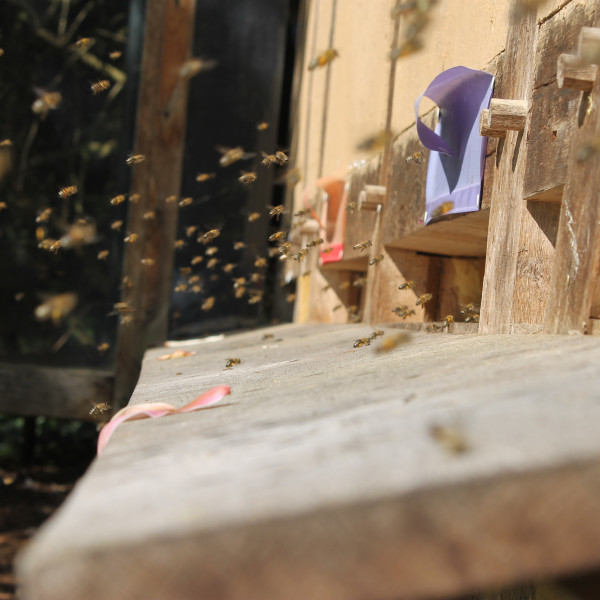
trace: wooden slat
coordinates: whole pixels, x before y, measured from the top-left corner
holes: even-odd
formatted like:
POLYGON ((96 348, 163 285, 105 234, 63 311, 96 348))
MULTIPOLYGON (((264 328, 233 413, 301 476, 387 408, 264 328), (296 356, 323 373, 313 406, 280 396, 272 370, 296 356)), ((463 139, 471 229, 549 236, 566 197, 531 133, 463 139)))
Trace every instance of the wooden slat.
POLYGON ((131 192, 140 194, 140 202, 130 204, 127 231, 139 234, 139 242, 125 245, 124 273, 130 284, 123 286, 122 298, 135 309, 132 323, 120 327, 116 361, 116 405, 121 405, 127 401, 139 373, 139 364, 145 348, 150 344, 161 343, 166 337, 178 208, 177 202, 166 203, 166 198, 180 194, 187 107, 188 80, 179 76, 179 70, 190 55, 194 22, 195 0, 154 0, 146 5, 145 36, 134 152, 146 155, 145 161, 133 168, 131 192), (155 261, 151 266, 142 266, 140 262, 144 257, 155 261), (154 211, 154 219, 144 219, 144 214, 154 211))
POLYGON ((273 339, 263 340, 264 329, 190 347, 197 355, 178 360, 158 361, 165 348, 148 351, 132 403, 168 401, 179 407, 215 384, 230 384, 233 393, 222 404, 201 412, 122 424, 62 509, 40 532, 17 562, 22 595, 30 600, 166 599, 357 600, 367 598, 423 599, 442 598, 547 578, 600 566, 600 460, 598 372, 589 366, 600 362, 600 339, 590 336, 413 335, 412 342, 389 354, 376 354, 375 345, 353 349, 353 341, 373 331, 368 325, 269 327, 273 339), (432 425, 451 426, 464 437, 469 449, 457 455, 431 437, 432 425), (222 370, 231 355, 243 359, 238 368, 222 370))

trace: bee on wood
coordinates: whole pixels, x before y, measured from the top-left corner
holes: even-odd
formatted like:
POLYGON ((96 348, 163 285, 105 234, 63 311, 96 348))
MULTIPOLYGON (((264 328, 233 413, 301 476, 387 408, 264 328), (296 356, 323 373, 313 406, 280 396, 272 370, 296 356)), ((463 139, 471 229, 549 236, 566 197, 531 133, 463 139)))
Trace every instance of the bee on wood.
POLYGON ((37 306, 34 312, 35 318, 40 321, 52 320, 55 325, 59 325, 64 318, 74 310, 78 302, 78 297, 76 293, 67 292, 50 296, 41 304, 37 306))
POLYGON ((77 193, 79 188, 75 185, 72 186, 69 186, 61 188, 58 193, 59 198, 64 199, 65 199, 77 193))
POLYGON ((469 303, 460 311, 460 315, 463 316, 467 315, 475 310, 475 306, 474 303, 469 303))
POLYGON ((478 323, 479 321, 480 315, 478 314, 472 314, 474 315, 469 315, 466 319, 465 317, 465 322, 471 322, 478 323))
POLYGON ((184 79, 188 79, 192 78, 203 71, 212 69, 217 65, 217 61, 210 59, 204 59, 195 57, 197 58, 192 58, 183 63, 183 64, 179 70, 179 76, 184 79))
POLYGON ((89 412, 89 416, 97 417, 102 415, 107 412, 111 409, 110 405, 107 403, 102 402, 94 405, 89 412))
POLYGON ((254 172, 247 172, 241 171, 242 175, 237 180, 244 184, 249 184, 255 182, 257 179, 257 174, 254 172))
POLYGON ((96 95, 107 90, 112 86, 109 80, 100 80, 90 84, 90 88, 93 94, 96 95))
POLYGON ((423 161, 425 157, 423 152, 419 150, 419 151, 416 152, 406 157, 406 162, 409 163, 413 162, 415 164, 422 164, 423 161))
POLYGON ((266 258, 262 257, 258 257, 254 262, 254 266, 257 268, 266 268, 268 264, 268 262, 266 258))
POLYGON ((123 220, 117 220, 113 222, 112 222, 110 226, 111 229, 116 231, 120 231, 122 227, 123 223, 123 220))
POLYGON ((286 212, 285 209, 284 205, 278 205, 269 209, 269 214, 271 217, 276 216, 278 217, 286 212))
POLYGON ((386 145, 392 141, 394 134, 391 130, 385 129, 365 138, 357 144, 356 149, 362 152, 377 152, 383 150, 386 146, 386 145))
POLYGON ((274 338, 274 334, 270 333, 266 333, 262 336, 261 340, 264 341, 268 339, 272 339, 274 338))
POLYGON ((7 203, 2 201, 1 203, 0 201, 0 211, 7 209, 8 207, 7 203))
POLYGON ((98 352, 102 354, 106 352, 110 347, 110 344, 106 342, 99 344, 97 347, 98 352))
POLYGON ((328 284, 321 288, 321 291, 324 292, 329 291, 327 290, 331 289, 331 285, 329 284, 328 284))
POLYGON ((226 368, 229 369, 233 367, 234 366, 241 364, 241 359, 237 358, 230 358, 226 360, 226 368))
POLYGON ((309 248, 317 246, 323 244, 324 242, 323 238, 317 238, 310 241, 306 244, 306 248, 309 248))
POLYGON ((198 242, 206 245, 215 239, 220 236, 220 229, 214 228, 199 236, 197 239, 198 242))
POLYGON ((216 150, 223 155, 221 157, 219 160, 220 167, 226 167, 240 160, 243 160, 254 157, 254 153, 246 153, 241 146, 230 148, 222 146, 217 146, 216 150))
POLYGON ((208 311, 212 309, 214 305, 215 301, 215 297, 211 295, 211 297, 206 298, 202 305, 201 304, 201 309, 204 311, 208 311))
POLYGON ((308 70, 311 71, 319 67, 323 67, 332 62, 335 58, 339 57, 338 50, 331 48, 325 50, 318 55, 310 61, 308 66, 308 70))
POLYGON ((116 206, 122 203, 126 200, 126 196, 122 194, 114 197, 110 200, 110 204, 114 206, 116 206))
POLYGON ((356 348, 360 347, 369 346, 371 342, 371 338, 359 338, 354 341, 353 347, 356 348))
POLYGON ((178 200, 178 196, 176 195, 171 195, 165 198, 165 203, 168 204, 175 204, 178 200))
POLYGON ((193 198, 191 197, 187 197, 178 202, 179 207, 183 207, 191 205, 193 201, 193 198))
POLYGON ((428 302, 432 300, 432 296, 433 297, 431 293, 425 293, 417 299, 416 304, 416 306, 423 305, 428 302))
POLYGON ((212 173, 201 173, 196 176, 196 181, 201 182, 205 182, 212 179, 216 177, 216 173, 210 172, 212 173))
POLYGON ((375 350, 376 353, 383 353, 388 352, 411 341, 411 337, 410 334, 406 332, 400 332, 383 339, 381 343, 375 350))
POLYGON ((143 213, 142 218, 144 220, 151 220, 155 218, 155 211, 151 210, 143 213))
POLYGON ((353 246, 353 249, 361 251, 361 252, 367 248, 372 246, 372 242, 371 240, 367 240, 358 243, 353 246))
POLYGON ((99 260, 106 260, 109 255, 109 250, 103 250, 99 252, 98 251, 97 258, 99 260))
POLYGON ((403 283, 399 286, 398 285, 398 289, 402 290, 407 289, 412 289, 414 288, 416 284, 414 280, 410 280, 403 283))
POLYGON ((125 243, 134 243, 139 239, 139 235, 136 233, 131 233, 125 237, 124 240, 125 243))
POLYGON ((429 435, 447 451, 452 454, 461 454, 469 450, 469 445, 463 433, 456 427, 445 425, 432 425, 429 429, 429 435))
POLYGON ((211 246, 205 249, 205 255, 210 256, 211 256, 215 255, 218 251, 218 246, 211 246))
POLYGON ((369 260, 369 265, 374 265, 382 261, 384 258, 383 254, 380 254, 374 257, 369 260))
POLYGON ((346 210, 352 213, 354 213, 355 210, 359 209, 359 205, 358 202, 354 201, 350 202, 346 205, 346 210))
POLYGON ((283 239, 287 235, 286 232, 282 231, 278 231, 278 232, 271 234, 268 239, 270 242, 277 241, 283 239))
POLYGON ((142 162, 146 159, 145 155, 141 154, 136 154, 138 155, 130 155, 126 160, 126 164, 130 166, 133 165, 138 164, 142 162))
POLYGON ((214 257, 212 258, 211 258, 207 261, 206 265, 208 269, 214 269, 216 266, 220 261, 218 258, 214 257))
POLYGON ((293 260, 299 261, 303 261, 308 254, 308 250, 307 249, 303 249, 301 250, 292 256, 293 260))
POLYGON ((426 332, 429 333, 433 333, 435 332, 443 329, 443 326, 441 326, 435 323, 432 323, 426 327, 426 332))
POLYGON ((454 207, 454 203, 451 201, 446 201, 434 209, 431 214, 432 218, 437 218, 442 216, 450 212, 454 207))
POLYGON ((269 126, 269 123, 265 122, 260 122, 262 123, 258 123, 256 127, 258 131, 262 131, 266 130, 269 126))
POLYGON ((109 54, 109 58, 112 60, 116 60, 122 56, 122 52, 120 51, 113 51, 109 54))
POLYGON ((443 320, 443 324, 442 327, 450 328, 449 327, 450 323, 454 323, 454 319, 453 315, 446 315, 443 320))
POLYGON ((286 301, 289 303, 293 303, 294 302, 296 298, 296 294, 292 293, 288 293, 286 297, 286 301))
POLYGON ((84 51, 88 49, 95 43, 95 39, 93 38, 88 37, 84 37, 79 39, 75 42, 76 47, 84 51))
POLYGON ((36 218, 36 223, 44 223, 48 221, 49 220, 52 213, 52 208, 46 208, 39 212, 38 216, 36 218))

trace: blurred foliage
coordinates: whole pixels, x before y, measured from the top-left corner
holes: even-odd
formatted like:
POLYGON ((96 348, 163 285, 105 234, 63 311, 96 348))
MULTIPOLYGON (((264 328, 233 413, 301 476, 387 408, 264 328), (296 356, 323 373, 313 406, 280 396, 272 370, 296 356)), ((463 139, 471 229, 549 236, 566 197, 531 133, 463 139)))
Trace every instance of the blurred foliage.
POLYGON ((124 118, 122 95, 126 79, 122 67, 126 38, 127 3, 117 0, 4 0, 0 5, 0 128, 0 308, 0 359, 70 366, 108 366, 116 333, 116 318, 107 316, 117 298, 123 234, 109 228, 116 219, 125 219, 126 206, 112 207, 109 199, 127 190, 122 133, 124 118), (73 310, 44 319, 36 318, 36 308, 51 296, 69 291, 78 300, 73 310), (65 240, 77 221, 95 225, 97 233, 53 252, 39 246, 43 239, 65 240), (94 96, 89 85, 103 79, 111 81, 110 90, 94 96), (63 199, 57 195, 63 186, 77 186, 79 192, 63 199), (110 350, 100 353, 97 348, 100 343, 110 343, 110 350), (110 250, 106 260, 98 260, 100 250, 110 250), (78 42, 82 38, 91 38, 88 44, 78 42))

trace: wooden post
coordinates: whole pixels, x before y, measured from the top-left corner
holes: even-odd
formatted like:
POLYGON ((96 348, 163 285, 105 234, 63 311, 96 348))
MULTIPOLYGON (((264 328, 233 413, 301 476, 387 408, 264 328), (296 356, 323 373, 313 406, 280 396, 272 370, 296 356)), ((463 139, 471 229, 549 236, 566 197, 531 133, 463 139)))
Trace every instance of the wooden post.
POLYGON ((528 109, 528 105, 527 101, 521 100, 499 99, 495 98, 491 100, 489 109, 482 110, 480 118, 480 132, 482 136, 499 137, 505 137, 507 131, 523 131, 526 124, 528 109))
POLYGON ((142 355, 148 345, 164 342, 167 331, 168 308, 172 281, 172 270, 177 220, 178 201, 168 197, 179 197, 186 122, 188 79, 180 74, 180 69, 189 58, 193 35, 195 0, 154 0, 147 3, 144 44, 134 152, 145 155, 145 161, 133 167, 131 192, 139 195, 139 202, 130 204, 127 231, 139 235, 138 241, 126 245, 124 264, 125 281, 121 298, 134 309, 132 321, 120 327, 116 364, 115 405, 118 407, 126 403, 138 377, 142 355), (144 267, 142 259, 150 259, 144 267))

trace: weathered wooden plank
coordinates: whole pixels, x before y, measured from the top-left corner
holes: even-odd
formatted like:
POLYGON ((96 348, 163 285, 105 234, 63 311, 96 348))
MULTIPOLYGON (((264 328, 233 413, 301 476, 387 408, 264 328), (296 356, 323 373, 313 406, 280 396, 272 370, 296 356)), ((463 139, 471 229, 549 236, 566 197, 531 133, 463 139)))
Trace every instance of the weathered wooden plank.
POLYGON ((103 402, 111 405, 113 388, 113 373, 88 369, 46 367, 31 365, 0 363, 0 413, 30 416, 41 416, 72 419, 91 420, 90 411, 94 404, 103 402))
POLYGON ((166 198, 179 196, 187 111, 188 78, 180 75, 180 69, 189 58, 193 32, 195 0, 156 0, 147 4, 145 27, 145 36, 136 127, 135 152, 146 156, 145 161, 133 168, 131 194, 139 194, 139 201, 129 205, 127 232, 139 235, 139 241, 125 245, 124 272, 127 283, 123 285, 122 299, 135 309, 128 324, 120 327, 116 361, 116 378, 115 401, 118 406, 126 402, 135 384, 139 371, 139 363, 147 346, 152 343, 161 343, 166 337, 176 231, 178 203, 166 198), (153 263, 142 267, 141 259, 148 259, 153 263), (153 218, 144 218, 149 214, 154 214, 153 218))
POLYGON ((205 598, 234 600, 238 598, 341 600, 369 598, 428 599, 495 589, 600 565, 600 440, 597 433, 600 406, 597 399, 600 340, 590 336, 482 336, 413 334, 413 342, 387 354, 376 354, 374 346, 353 349, 353 340, 371 333, 368 325, 314 326, 269 328, 274 337, 264 342, 262 329, 191 347, 198 354, 182 360, 156 361, 166 349, 148 351, 133 402, 167 401, 180 406, 214 384, 230 384, 233 393, 222 405, 202 412, 123 424, 67 502, 20 557, 17 564, 23 596, 31 600, 205 598), (465 439, 469 449, 459 455, 448 451, 429 434, 433 425, 453 426, 465 439), (241 357, 241 366, 223 371, 226 357, 241 357))
POLYGON ((568 174, 562 202, 551 283, 552 293, 549 298, 545 323, 545 332, 587 332, 593 305, 597 305, 597 292, 600 267, 600 216, 598 204, 598 191, 600 187, 600 157, 598 152, 588 151, 590 142, 600 136, 600 81, 597 81, 591 94, 592 109, 580 128, 577 138, 572 141, 568 165, 568 174))
MULTIPOLYGON (((523 207, 523 184, 526 161, 526 142, 529 123, 524 132, 508 132, 505 138, 499 143, 497 153, 497 170, 494 174, 493 191, 490 211, 486 258, 486 266, 482 297, 480 331, 486 333, 508 333, 512 319, 513 292, 520 238, 523 207)), ((534 63, 531 58, 535 55, 537 28, 535 14, 530 14, 509 27, 503 65, 511 65, 503 74, 503 93, 504 98, 530 101, 534 72, 534 63)))
POLYGON ((454 319, 458 319, 460 311, 466 306, 472 304, 476 307, 472 314, 478 314, 481 300, 485 262, 485 258, 442 258, 440 284, 438 294, 439 298, 437 303, 438 309, 436 317, 442 319, 449 315, 453 315, 454 319))

